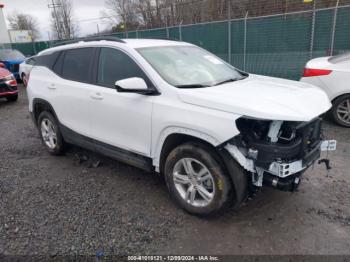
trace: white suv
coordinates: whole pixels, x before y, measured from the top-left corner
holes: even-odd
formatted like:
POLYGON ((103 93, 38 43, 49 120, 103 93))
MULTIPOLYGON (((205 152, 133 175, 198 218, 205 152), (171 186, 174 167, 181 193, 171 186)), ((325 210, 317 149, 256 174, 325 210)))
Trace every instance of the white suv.
POLYGON ((34 58, 37 62, 31 72, 28 87, 29 109, 38 128, 45 146, 51 154, 62 154, 67 143, 75 144, 149 171, 155 171, 163 175, 171 195, 180 206, 191 213, 199 215, 210 215, 231 207, 238 207, 247 196, 250 190, 267 185, 286 191, 293 191, 298 187, 300 175, 320 157, 321 147, 334 150, 334 141, 320 141, 321 120, 318 116, 327 111, 331 106, 326 94, 314 86, 298 82, 248 74, 238 70, 214 55, 192 44, 170 40, 95 38, 47 49, 34 58))

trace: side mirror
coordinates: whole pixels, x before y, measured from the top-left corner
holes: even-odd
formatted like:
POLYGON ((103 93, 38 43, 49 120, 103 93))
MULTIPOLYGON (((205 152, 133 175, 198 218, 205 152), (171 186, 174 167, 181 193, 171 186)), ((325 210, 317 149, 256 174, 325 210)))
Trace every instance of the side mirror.
POLYGON ((0 68, 5 68, 5 64, 1 62, 0 63, 0 68))
POLYGON ((147 94, 153 91, 149 89, 145 81, 141 78, 133 77, 134 78, 129 78, 121 80, 115 82, 115 86, 118 92, 134 93, 147 94))

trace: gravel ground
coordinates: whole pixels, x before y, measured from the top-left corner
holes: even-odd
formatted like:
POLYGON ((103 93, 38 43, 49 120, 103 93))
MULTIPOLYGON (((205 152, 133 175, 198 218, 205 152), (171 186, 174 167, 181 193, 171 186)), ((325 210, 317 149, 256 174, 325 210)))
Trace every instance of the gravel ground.
POLYGON ((21 87, 20 100, 15 103, 0 102, 0 254, 11 255, 28 255, 43 254, 55 256, 69 254, 91 255, 102 254, 108 255, 163 254, 210 254, 214 255, 233 254, 350 254, 350 130, 336 126, 331 123, 325 122, 325 132, 327 136, 338 140, 338 151, 328 154, 332 161, 333 168, 327 176, 324 166, 315 165, 304 176, 298 193, 285 193, 266 188, 237 212, 213 219, 201 219, 190 215, 177 208, 171 201, 162 180, 157 176, 72 146, 64 157, 55 157, 48 155, 42 145, 28 113, 25 90, 21 87), (81 156, 87 156, 87 161, 81 161, 81 156), (96 168, 97 161, 102 161, 96 168))

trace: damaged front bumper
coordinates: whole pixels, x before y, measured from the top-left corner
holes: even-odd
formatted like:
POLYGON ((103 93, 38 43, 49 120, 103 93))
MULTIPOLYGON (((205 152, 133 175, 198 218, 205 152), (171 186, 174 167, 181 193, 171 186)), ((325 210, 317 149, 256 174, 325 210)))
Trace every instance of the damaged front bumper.
POLYGON ((336 150, 336 140, 321 140, 320 135, 321 119, 317 119, 308 123, 301 125, 296 128, 296 134, 298 134, 294 139, 287 143, 278 143, 277 134, 280 134, 281 123, 278 124, 271 122, 269 134, 275 133, 276 137, 270 139, 276 142, 260 141, 256 141, 249 143, 242 143, 242 137, 233 140, 227 143, 224 147, 229 153, 245 170, 250 172, 251 176, 251 183, 258 188, 264 185, 273 187, 283 191, 292 191, 296 190, 300 182, 300 175, 319 158, 322 151, 331 151, 336 150), (277 132, 271 132, 271 128, 277 128, 277 132))

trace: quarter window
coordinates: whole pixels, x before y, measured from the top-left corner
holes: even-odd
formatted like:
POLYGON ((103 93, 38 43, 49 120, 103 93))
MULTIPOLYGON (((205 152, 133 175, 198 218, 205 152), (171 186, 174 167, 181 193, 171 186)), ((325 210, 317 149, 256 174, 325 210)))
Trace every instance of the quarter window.
POLYGON ((128 55, 121 51, 116 49, 110 48, 101 48, 99 59, 99 67, 98 71, 97 84, 113 88, 116 81, 129 78, 136 77, 143 78, 149 85, 149 80, 141 69, 128 55))
POLYGON ((93 48, 81 48, 79 49, 73 49, 65 51, 64 59, 63 63, 62 72, 62 77, 71 80, 82 82, 88 82, 91 63, 92 61, 93 48))

